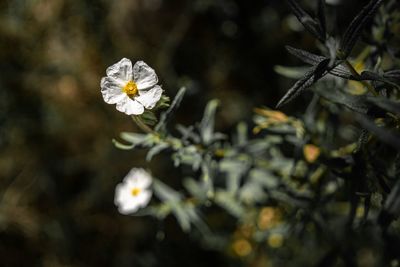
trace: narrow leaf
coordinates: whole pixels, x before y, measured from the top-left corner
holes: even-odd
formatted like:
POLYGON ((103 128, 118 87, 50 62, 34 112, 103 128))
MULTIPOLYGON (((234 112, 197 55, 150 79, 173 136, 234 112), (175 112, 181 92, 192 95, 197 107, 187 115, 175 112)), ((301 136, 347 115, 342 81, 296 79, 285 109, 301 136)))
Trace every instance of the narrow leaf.
POLYGON ((328 49, 330 61, 329 66, 331 67, 333 66, 335 62, 337 57, 337 53, 338 45, 336 39, 335 39, 332 37, 330 37, 326 42, 326 46, 328 49))
POLYGON ((384 76, 374 72, 368 71, 363 71, 360 76, 360 80, 364 80, 377 81, 385 83, 394 87, 400 89, 400 86, 388 79, 384 77, 384 76))
POLYGON ((148 161, 152 161, 151 160, 154 156, 158 154, 163 150, 164 150, 170 146, 166 143, 160 143, 151 148, 148 152, 146 156, 146 160, 148 161))
POLYGON ((181 135, 181 140, 186 140, 190 139, 196 143, 200 143, 200 136, 196 133, 194 131, 194 126, 191 126, 187 127, 180 124, 177 124, 176 128, 181 135))
POLYGON ((317 38, 323 43, 325 42, 325 36, 321 31, 321 27, 318 22, 313 19, 298 3, 296 0, 288 0, 288 3, 294 14, 297 18, 303 25, 308 32, 309 32, 317 38))
POLYGON ((244 122, 242 122, 237 125, 237 127, 236 144, 240 146, 244 146, 248 141, 248 127, 246 123, 244 122))
POLYGON ((160 115, 160 119, 159 123, 155 126, 154 130, 158 132, 159 131, 164 129, 167 123, 171 116, 172 112, 178 108, 181 102, 186 91, 186 87, 182 87, 178 92, 175 97, 169 108, 160 115))
POLYGON ((144 110, 146 111, 142 114, 140 116, 141 119, 146 125, 153 126, 157 123, 157 118, 153 112, 148 110, 144 110))
POLYGON ((297 97, 306 89, 312 85, 321 78, 327 74, 327 68, 329 61, 329 59, 325 59, 317 65, 313 67, 306 73, 304 77, 296 82, 287 92, 277 105, 276 108, 279 108, 284 105, 288 103, 297 97))
POLYGON ((206 193, 207 193, 203 185, 192 178, 187 178, 183 180, 183 184, 187 191, 194 197, 201 200, 205 200, 206 198, 206 193))
POLYGON ((220 171, 226 173, 226 187, 228 192, 232 194, 236 194, 239 188, 242 177, 249 167, 247 162, 231 159, 223 159, 220 163, 219 167, 220 171))
POLYGON ((363 116, 358 115, 360 116, 357 116, 357 119, 362 126, 371 132, 375 134, 378 139, 384 143, 393 147, 397 149, 398 150, 400 150, 400 136, 396 135, 392 132, 386 129, 377 126, 374 122, 363 116))
POLYGON ((231 194, 225 191, 218 191, 215 196, 215 200, 216 204, 223 208, 232 215, 238 218, 242 216, 245 211, 243 206, 239 203, 238 198, 231 194))
POLYGON ((134 148, 136 146, 133 144, 124 144, 120 142, 115 139, 112 140, 112 141, 115 146, 120 149, 125 150, 129 150, 134 148))
POLYGON ((319 63, 325 59, 327 58, 325 57, 311 53, 307 51, 289 46, 287 46, 289 45, 285 46, 286 50, 291 54, 295 56, 304 62, 311 65, 314 65, 319 63))
POLYGON ((347 58, 350 54, 355 44, 359 38, 364 28, 373 16, 381 4, 382 4, 383 0, 371 0, 360 12, 353 20, 345 32, 341 42, 340 49, 344 54, 344 58, 347 58))
POLYGON ((202 140, 205 144, 209 144, 212 140, 214 129, 215 115, 219 102, 219 101, 215 99, 210 101, 209 102, 206 107, 205 110, 202 120, 200 124, 200 131, 202 140))
POLYGON ((383 78, 384 77, 394 82, 400 82, 400 70, 390 70, 392 71, 388 71, 383 74, 383 78))
POLYGON ((277 64, 274 68, 274 71, 279 74, 285 77, 293 79, 298 79, 302 78, 309 68, 310 67, 290 67, 278 65, 277 64))
POLYGON ((170 187, 164 183, 159 180, 155 179, 154 178, 153 186, 155 195, 162 201, 165 202, 170 202, 168 201, 176 202, 181 200, 182 196, 181 194, 170 187))
POLYGON ((147 139, 147 134, 143 134, 131 132, 124 132, 120 133, 121 140, 122 139, 127 142, 134 144, 134 145, 139 144, 143 142, 147 139))
POLYGON ((172 209, 172 211, 176 218, 178 223, 184 232, 189 232, 191 228, 191 222, 189 216, 187 212, 184 208, 180 203, 171 203, 172 209))
POLYGON ((321 96, 334 103, 340 104, 343 105, 348 108, 359 113, 366 114, 371 105, 367 103, 366 98, 365 96, 358 96, 347 94, 344 92, 340 90, 336 90, 334 91, 329 88, 315 88, 314 91, 316 92, 321 96))
MULTIPOLYGON (((315 65, 323 61, 323 60, 327 59, 326 57, 317 55, 301 49, 294 48, 290 46, 286 46, 287 51, 291 54, 295 56, 304 62, 311 65, 315 65)), ((345 67, 341 65, 338 65, 336 61, 337 66, 329 71, 330 74, 346 79, 351 79, 352 75, 350 71, 345 67)))

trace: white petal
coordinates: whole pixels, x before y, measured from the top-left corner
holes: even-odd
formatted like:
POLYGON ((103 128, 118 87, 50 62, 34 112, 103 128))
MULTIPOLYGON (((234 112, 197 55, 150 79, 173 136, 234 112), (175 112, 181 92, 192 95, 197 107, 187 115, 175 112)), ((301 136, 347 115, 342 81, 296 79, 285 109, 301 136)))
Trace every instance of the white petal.
POLYGON ((137 175, 141 175, 138 177, 137 178, 137 186, 142 189, 146 189, 147 188, 151 185, 152 181, 152 178, 150 174, 142 169, 142 170, 139 171, 137 175))
POLYGON ((116 187, 114 201, 115 205, 117 206, 120 213, 125 214, 130 214, 135 212, 141 207, 145 207, 149 202, 151 200, 152 192, 151 190, 141 190, 137 196, 132 196, 132 187, 126 181, 117 185, 116 187))
POLYGON ((143 113, 144 112, 144 108, 143 105, 136 101, 131 99, 126 95, 127 96, 117 103, 116 108, 117 110, 122 112, 128 115, 138 115, 143 113))
POLYGON ((137 202, 140 207, 144 207, 147 206, 151 199, 152 195, 152 191, 148 190, 143 190, 137 197, 137 202))
POLYGON ((125 183, 121 183, 117 185, 115 191, 114 203, 118 206, 125 202, 128 198, 128 187, 125 183))
POLYGON ((145 189, 150 186, 152 182, 152 178, 150 174, 148 172, 141 168, 132 168, 125 178, 124 181, 132 187, 136 187, 141 189, 145 189))
POLYGON ((103 77, 101 80, 100 87, 101 85, 101 91, 104 101, 109 104, 114 104, 120 102, 126 95, 122 90, 122 88, 120 84, 114 79, 110 77, 103 77))
POLYGON ((137 85, 138 89, 144 89, 149 88, 157 84, 158 80, 158 78, 154 70, 145 63, 143 61, 139 61, 137 62, 136 62, 133 68, 133 70, 134 80, 137 85))
POLYGON ((131 193, 131 187, 126 183, 125 182, 118 184, 116 187, 114 201, 115 205, 117 206, 120 213, 125 214, 129 214, 134 212, 138 210, 141 205, 142 201, 138 201, 138 197, 134 197, 131 193))
POLYGON ((115 189, 114 202, 115 205, 119 205, 123 200, 123 184, 118 184, 115 189))
POLYGON ((139 203, 135 201, 128 201, 130 202, 126 202, 121 205, 118 206, 118 211, 122 214, 126 215, 131 214, 135 212, 141 207, 139 203))
POLYGON ((146 109, 150 109, 154 108, 156 104, 160 99, 163 91, 160 86, 156 85, 151 89, 147 91, 139 90, 139 96, 135 97, 135 101, 136 100, 142 104, 146 109))
POLYGON ((125 82, 131 81, 133 77, 132 72, 132 64, 130 60, 126 58, 123 58, 118 62, 111 66, 107 68, 106 72, 107 76, 111 77, 115 79, 121 80, 125 82))

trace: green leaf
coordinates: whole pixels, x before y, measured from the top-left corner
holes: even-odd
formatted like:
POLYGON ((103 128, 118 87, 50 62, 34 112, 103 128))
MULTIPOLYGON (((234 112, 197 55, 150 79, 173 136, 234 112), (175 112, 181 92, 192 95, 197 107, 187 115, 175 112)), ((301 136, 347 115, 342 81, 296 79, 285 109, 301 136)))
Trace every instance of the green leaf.
POLYGON ((356 118, 361 125, 369 131, 373 133, 379 140, 394 148, 398 150, 400 150, 400 135, 396 134, 389 130, 381 127, 379 127, 372 121, 366 117, 359 114, 356 118))
POLYGON ((122 139, 125 141, 135 145, 140 144, 147 140, 149 135, 145 134, 130 132, 121 132, 120 135, 121 139, 122 139))
POLYGON ((326 59, 326 57, 314 54, 304 50, 296 48, 286 45, 285 47, 288 52, 302 61, 306 63, 311 65, 315 65, 326 59))
POLYGON ((154 179, 153 184, 154 192, 157 197, 164 202, 168 202, 172 201, 173 202, 180 201, 182 197, 182 195, 178 192, 173 189, 164 183, 157 179, 154 179))
POLYGON ((195 225, 198 229, 204 233, 210 232, 209 231, 206 225, 201 219, 197 211, 195 206, 193 204, 186 202, 173 202, 175 203, 171 203, 172 211, 175 216, 177 220, 177 221, 184 232, 189 232, 191 229, 191 224, 195 225))
POLYGON ((257 183, 251 182, 246 182, 241 188, 239 192, 239 197, 241 201, 247 204, 252 204, 259 203, 263 201, 267 198, 267 194, 266 194, 261 186, 257 183))
POLYGON ((146 125, 153 126, 157 123, 157 118, 153 112, 148 110, 145 110, 144 113, 139 116, 140 118, 146 125))
POLYGON ((242 122, 238 124, 236 130, 236 144, 239 146, 243 146, 247 144, 248 140, 248 127, 246 123, 242 122))
POLYGON ((135 146, 135 144, 124 144, 115 139, 112 139, 113 144, 118 148, 124 150, 129 150, 134 148, 135 146))
POLYGON ((171 203, 172 209, 172 211, 175 216, 177 220, 177 221, 184 232, 189 232, 191 228, 191 221, 189 215, 189 213, 182 207, 181 203, 173 202, 175 203, 171 203))
POLYGON ((279 74, 285 77, 293 79, 299 79, 304 76, 304 75, 307 71, 310 68, 306 67, 292 67, 277 65, 274 67, 274 71, 279 74))
POLYGON ((281 99, 278 103, 276 107, 277 108, 279 108, 284 105, 288 103, 299 96, 304 90, 308 88, 320 79, 327 74, 327 69, 329 61, 329 59, 326 59, 314 66, 306 73, 304 77, 296 82, 287 92, 281 99))
POLYGON ((204 186, 206 192, 206 196, 209 198, 213 197, 214 193, 213 175, 213 171, 215 167, 213 163, 210 158, 206 156, 202 161, 201 166, 202 175, 201 178, 203 182, 203 188, 204 186))
POLYGON ((253 155, 261 155, 272 145, 262 139, 254 139, 250 141, 246 148, 249 153, 253 155))
POLYGON ((166 96, 167 95, 162 95, 160 99, 157 103, 156 107, 153 109, 161 109, 168 108, 170 105, 170 97, 166 96))
POLYGON ((146 160, 148 161, 152 161, 151 160, 155 155, 159 153, 163 150, 167 149, 169 146, 169 144, 167 143, 160 143, 156 145, 149 150, 146 156, 146 160))
POLYGON ((362 33, 362 31, 367 24, 372 18, 379 7, 382 4, 383 0, 371 0, 360 12, 352 21, 349 26, 346 30, 344 34, 341 42, 340 49, 343 53, 343 57, 346 58, 349 56, 354 46, 362 33))
POLYGON ((275 189, 279 184, 279 179, 275 176, 273 175, 269 172, 265 170, 259 169, 252 169, 249 175, 250 178, 252 182, 257 184, 267 189, 275 189))
POLYGON ((181 164, 191 165, 193 170, 198 170, 202 162, 202 156, 197 150, 195 146, 191 145, 191 146, 184 147, 180 149, 175 153, 173 155, 174 162, 175 166, 179 166, 181 164))
MULTIPOLYGON (((325 44, 327 49, 328 49, 329 56, 330 60, 329 65, 331 68, 335 63, 337 57, 337 53, 338 45, 336 39, 332 38, 334 37, 329 37, 326 42, 325 44)), ((337 67, 336 68, 340 67, 340 65, 337 67)), ((324 1, 326 0, 322 0, 324 1)), ((332 71, 334 71, 333 69, 332 71)))
POLYGON ((148 145, 149 137, 147 134, 143 134, 127 132, 124 132, 120 133, 120 138, 124 141, 128 143, 129 144, 126 144, 122 143, 115 139, 111 140, 117 148, 125 150, 129 150, 134 148, 138 146, 146 146, 148 145))
POLYGON ((196 198, 204 201, 207 197, 206 198, 207 191, 202 184, 201 184, 192 178, 186 178, 185 180, 184 178, 183 184, 186 189, 192 196, 196 198))
POLYGON ((366 100, 366 97, 362 95, 359 96, 353 95, 348 94, 336 88, 318 87, 314 88, 315 93, 316 92, 321 96, 332 102, 343 105, 350 109, 359 113, 361 113, 365 114, 371 106, 366 100))
POLYGON ((318 21, 314 20, 298 3, 296 0, 288 0, 289 5, 292 10, 292 11, 297 18, 303 25, 308 32, 309 32, 317 38, 323 43, 325 42, 325 34, 323 28, 318 21))
POLYGON ((219 104, 218 100, 215 99, 210 101, 209 102, 206 107, 205 110, 202 120, 200 124, 200 132, 203 143, 207 145, 211 143, 213 140, 214 125, 215 121, 215 116, 216 110, 219 104))
POLYGON ((242 217, 245 211, 243 207, 238 200, 238 198, 228 192, 220 190, 216 192, 215 199, 216 204, 223 208, 229 213, 234 216, 238 218, 242 217))
POLYGON ((400 81, 400 70, 396 69, 395 70, 391 70, 384 73, 383 76, 383 77, 388 79, 394 82, 395 82, 399 83, 400 81))
POLYGON ((180 124, 179 123, 176 127, 176 128, 182 136, 181 139, 184 140, 191 140, 195 143, 199 143, 201 142, 200 137, 197 133, 194 132, 194 126, 191 126, 187 127, 180 124))
POLYGON ((158 132, 160 131, 164 131, 167 123, 169 119, 170 119, 173 112, 175 110, 178 108, 181 102, 186 91, 186 87, 182 87, 178 92, 175 97, 173 101, 167 110, 162 113, 161 112, 159 123, 155 126, 154 130, 158 132))
MULTIPOLYGON (((293 55, 295 56, 304 62, 311 65, 316 65, 323 61, 324 60, 329 58, 326 58, 326 57, 314 54, 304 50, 295 48, 290 46, 285 46, 288 52, 293 55)), ((338 66, 336 66, 328 71, 330 72, 329 73, 338 77, 346 79, 351 79, 352 75, 350 71, 345 67, 341 65, 338 65, 340 62, 341 61, 337 61, 333 64, 338 66)), ((331 61, 329 65, 331 68, 332 66, 331 61)))
POLYGON ((248 169, 249 167, 249 163, 245 161, 242 161, 234 159, 224 159, 220 162, 219 167, 220 171, 227 173, 226 182, 227 191, 231 193, 232 194, 236 194, 239 188, 242 176, 243 176, 248 169))
POLYGON ((393 82, 389 79, 385 78, 385 76, 374 72, 368 71, 363 71, 360 75, 359 79, 354 79, 357 80, 364 80, 377 81, 385 83, 394 87, 398 89, 400 89, 400 86, 394 82, 393 82))
POLYGON ((182 202, 182 195, 167 185, 158 180, 154 180, 153 186, 154 188, 154 192, 158 198, 164 202, 163 204, 169 207, 177 220, 178 224, 179 224, 183 231, 188 232, 190 231, 192 222, 196 224, 196 225, 205 229, 199 216, 196 211, 194 206, 190 203, 182 202))

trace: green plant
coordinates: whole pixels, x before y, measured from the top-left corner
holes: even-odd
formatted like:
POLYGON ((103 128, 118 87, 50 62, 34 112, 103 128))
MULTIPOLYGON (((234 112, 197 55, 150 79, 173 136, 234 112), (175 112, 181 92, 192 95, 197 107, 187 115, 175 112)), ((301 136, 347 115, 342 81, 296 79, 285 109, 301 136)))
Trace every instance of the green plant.
POLYGON ((399 45, 391 40, 399 40, 398 28, 400 17, 398 1, 371 0, 354 19, 339 40, 328 33, 324 0, 319 0, 315 18, 309 15, 296 0, 288 0, 289 4, 297 18, 318 41, 321 55, 287 46, 287 51, 312 67, 304 73, 295 68, 277 66, 277 72, 290 78, 299 77, 298 81, 290 88, 278 104, 278 108, 288 104, 307 90, 312 90, 314 96, 304 109, 303 115, 298 118, 264 107, 255 109, 254 125, 239 123, 235 132, 231 136, 215 131, 215 118, 219 100, 211 100, 206 107, 201 121, 190 126, 177 125, 171 129, 170 122, 184 96, 185 88, 181 88, 170 105, 165 97, 155 109, 169 108, 157 118, 155 110, 150 110, 132 117, 144 133, 123 132, 115 145, 122 149, 148 149, 146 160, 152 160, 158 153, 167 153, 176 167, 190 167, 191 174, 182 178, 182 189, 171 188, 165 180, 153 179, 153 190, 157 199, 133 215, 150 215, 161 220, 172 214, 183 230, 191 234, 208 247, 225 252, 246 261, 281 266, 398 266, 400 237, 400 158, 399 45), (363 35, 364 43, 353 49, 363 35), (352 58, 353 50, 360 51, 356 59, 352 58), (364 265, 365 258, 373 265, 364 265), (219 217, 215 221, 215 212, 219 217))

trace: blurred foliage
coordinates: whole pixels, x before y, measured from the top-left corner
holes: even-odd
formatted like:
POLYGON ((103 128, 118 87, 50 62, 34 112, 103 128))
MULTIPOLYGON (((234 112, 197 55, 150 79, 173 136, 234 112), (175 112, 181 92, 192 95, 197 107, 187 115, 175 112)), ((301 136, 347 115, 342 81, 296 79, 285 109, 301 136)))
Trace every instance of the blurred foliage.
MULTIPOLYGON (((317 93, 309 106, 311 92, 301 96, 305 101, 294 100, 285 112, 291 116, 265 108, 257 109, 255 134, 263 141, 249 145, 245 134, 250 134, 253 107, 274 106, 291 81, 274 73, 274 65, 293 65, 299 62, 287 54, 283 46, 288 44, 317 53, 321 46, 297 21, 283 1, 198 0, 194 1, 128 0, 105 1, 79 0, 9 0, 0 2, 0 232, 1 266, 241 266, 309 266, 311 261, 330 259, 343 254, 339 265, 356 263, 348 266, 378 266, 383 261, 393 260, 398 246, 398 221, 392 222, 393 212, 389 206, 379 222, 389 229, 382 238, 380 229, 374 222, 383 199, 388 196, 396 177, 395 156, 398 149, 379 125, 396 130, 397 105, 380 99, 362 100, 357 110, 378 109, 377 117, 357 117, 345 107, 355 106, 350 95, 330 94, 328 89, 338 86, 360 93, 364 88, 357 80, 350 83, 328 76, 313 89, 317 93), (175 168, 168 155, 154 155, 162 149, 153 150, 153 163, 145 163, 146 154, 144 150, 123 151, 113 148, 111 141, 119 132, 138 132, 139 128, 124 115, 102 102, 98 86, 105 68, 122 57, 145 61, 155 68, 168 95, 173 96, 182 85, 188 89, 175 118, 182 126, 198 121, 199 139, 216 154, 206 158, 188 158, 196 147, 196 140, 174 155, 175 165, 198 160, 194 178, 192 167, 175 168), (186 201, 179 206, 175 200, 171 210, 178 221, 169 216, 162 222, 149 217, 133 218, 118 214, 113 204, 114 187, 132 166, 148 166, 156 177, 163 177, 154 190, 180 193, 184 188, 195 196, 200 176, 206 191, 212 190, 216 205, 208 206, 206 226, 194 207, 196 202, 186 201), (245 145, 262 158, 266 148, 268 165, 275 171, 272 176, 266 175, 264 165, 249 174, 251 158, 225 151, 228 143, 239 147, 245 145), (204 174, 212 174, 214 156, 230 182, 225 187, 240 196, 240 204, 232 194, 216 188, 204 174), (301 202, 288 206, 288 196, 273 190, 272 202, 251 183, 263 183, 262 187, 273 188, 285 185, 292 193, 301 194, 301 202), (332 179, 331 163, 347 168, 342 180, 332 179), (215 125, 208 118, 213 118, 217 102, 210 102, 202 121, 203 106, 212 98, 220 99, 215 125), (351 177, 368 178, 362 188, 352 189, 351 177), (374 172, 383 170, 390 183, 375 180, 374 172), (340 201, 325 206, 322 191, 340 201), (193 223, 197 230, 189 237, 179 229, 189 230, 193 223), (358 125, 375 134, 378 138, 366 136, 358 125), (225 133, 235 132, 235 138, 223 134, 214 135, 214 131, 225 133), (365 166, 365 157, 379 159, 365 166), (360 150, 357 140, 360 135, 365 148, 360 150), (301 206, 312 196, 312 205, 301 206), (304 222, 291 228, 290 222, 304 222), (251 178, 246 184, 242 179, 244 175, 251 178), (364 152, 353 157, 354 150, 364 152), (312 258, 307 250, 314 247, 312 258), (346 224, 348 213, 352 221, 346 224)), ((398 69, 399 23, 398 6, 394 5, 390 11, 380 10, 368 35, 362 37, 364 42, 377 49, 362 57, 365 43, 355 47, 351 60, 375 72, 398 69), (380 55, 381 64, 375 68, 380 55)), ((327 32, 340 36, 366 1, 359 0, 327 6, 327 32)), ((301 1, 308 10, 314 10, 317 1, 301 1)), ((172 132, 189 133, 190 127, 180 126, 172 132)), ((373 81, 386 90, 387 81, 373 81)), ((396 72, 389 72, 385 79, 396 78, 396 72)), ((393 195, 386 203, 397 203, 393 195)), ((305 73, 299 68, 295 77, 305 73)), ((288 73, 283 66, 280 73, 288 73)))

